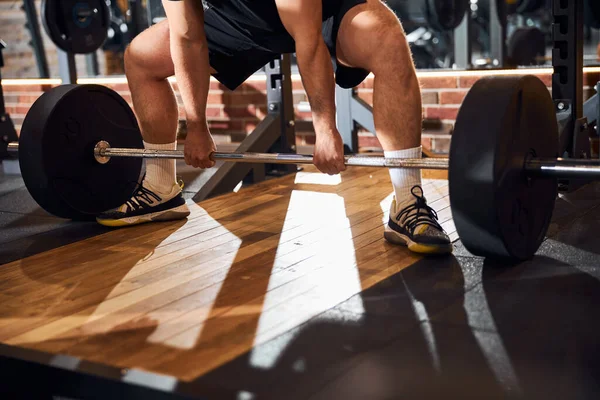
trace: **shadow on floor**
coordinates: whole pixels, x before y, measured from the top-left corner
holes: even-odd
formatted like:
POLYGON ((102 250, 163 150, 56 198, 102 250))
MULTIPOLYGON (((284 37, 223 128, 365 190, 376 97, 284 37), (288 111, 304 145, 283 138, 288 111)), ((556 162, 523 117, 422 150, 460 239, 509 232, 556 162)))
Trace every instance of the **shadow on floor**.
MULTIPOLYGON (((128 252, 112 247, 87 246, 72 247, 63 254, 53 254, 61 260, 61 269, 47 267, 53 262, 41 253, 6 266, 7 280, 0 282, 0 292, 5 300, 0 321, 0 339, 4 341, 17 339, 19 345, 53 353, 59 353, 83 339, 78 334, 60 335, 60 339, 43 341, 36 335, 36 329, 61 319, 64 333, 69 332, 68 326, 78 327, 91 316, 98 312, 97 308, 109 299, 109 295, 115 296, 114 290, 123 280, 139 261, 148 256, 148 252, 157 247, 171 233, 167 229, 163 235, 154 232, 148 227, 136 247, 130 244, 128 252), (106 260, 105 264, 97 268, 90 268, 92 261, 99 259, 106 260), (15 303, 14 298, 21 299, 15 303), (30 293, 29 297, 22 294, 30 293)), ((36 253, 44 240, 37 238, 24 253, 36 253)), ((161 224, 176 230, 186 223, 182 221, 161 224)), ((144 284, 136 281, 131 284, 130 290, 136 285, 140 286, 144 284)), ((68 232, 64 232, 60 240, 64 241, 68 232)), ((57 233, 53 230, 49 235, 57 233)))
POLYGON ((43 217, 33 214, 17 214, 0 212, 0 265, 5 264, 62 246, 73 243, 107 232, 107 229, 95 223, 79 223, 53 217, 43 217))
POLYGON ((561 398, 596 399, 600 394, 600 324, 598 310, 600 303, 600 281, 588 273, 549 257, 537 257, 532 262, 511 268, 499 268, 475 259, 424 260, 354 297, 281 337, 257 347, 251 352, 199 379, 195 384, 219 385, 228 388, 228 392, 253 394, 247 398, 323 399, 468 398, 513 398, 536 399, 561 398), (475 284, 482 273, 483 282, 475 284))

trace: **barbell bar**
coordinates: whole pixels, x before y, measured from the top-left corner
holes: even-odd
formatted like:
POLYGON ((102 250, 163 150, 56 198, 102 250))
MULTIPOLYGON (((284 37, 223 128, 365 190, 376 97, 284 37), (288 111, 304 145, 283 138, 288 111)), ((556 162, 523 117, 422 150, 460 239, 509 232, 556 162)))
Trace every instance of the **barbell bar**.
MULTIPOLYGON (((448 169, 448 158, 406 159, 388 158, 373 156, 365 156, 347 155, 345 159, 345 165, 350 166, 399 168, 426 169, 448 169)), ((251 163, 284 164, 294 164, 305 165, 314 163, 312 155, 281 153, 263 153, 247 152, 243 153, 221 152, 212 152, 210 158, 215 161, 221 161, 251 163)), ((94 156, 98 162, 105 163, 113 157, 155 158, 184 159, 184 152, 180 150, 165 150, 122 148, 112 148, 108 142, 101 141, 94 147, 94 156)))
MULTIPOLYGON (((523 168, 527 175, 538 177, 550 177, 567 179, 571 178, 582 179, 600 179, 600 159, 532 158, 525 160, 523 168)), ((439 157, 406 159, 396 158, 386 158, 379 156, 364 156, 348 155, 344 157, 346 166, 378 167, 389 168, 440 170, 447 170, 449 166, 449 158, 439 157)), ((278 153, 263 153, 247 152, 243 153, 221 152, 213 152, 210 159, 231 162, 310 165, 314 163, 313 155, 278 153)), ((113 157, 180 159, 184 159, 184 152, 180 150, 165 150, 126 148, 112 148, 108 142, 100 141, 94 148, 94 158, 101 164, 106 164, 113 157)), ((8 153, 18 155, 19 142, 10 142, 8 146, 8 153)))
MULTIPOLYGON (((527 174, 543 177, 594 179, 600 179, 600 159, 584 160, 557 158, 532 158, 526 160, 523 167, 527 174)), ((447 170, 449 166, 449 158, 438 157, 405 159, 399 158, 387 158, 379 156, 363 156, 349 155, 344 157, 346 166, 378 167, 389 168, 440 170, 447 170)), ((313 155, 277 153, 251 153, 212 152, 211 159, 232 162, 286 164, 296 164, 301 165, 314 164, 313 155)), ((101 141, 95 146, 94 155, 98 162, 102 163, 106 162, 112 157, 161 158, 174 159, 184 159, 184 152, 179 150, 129 149, 131 148, 111 148, 107 142, 101 141)))

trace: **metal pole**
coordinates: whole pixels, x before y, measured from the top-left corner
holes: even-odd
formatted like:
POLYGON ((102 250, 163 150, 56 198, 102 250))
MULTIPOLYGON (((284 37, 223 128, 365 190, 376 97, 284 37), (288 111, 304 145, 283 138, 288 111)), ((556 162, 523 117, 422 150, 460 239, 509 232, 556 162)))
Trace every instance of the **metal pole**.
POLYGON ((25 12, 27 20, 27 26, 31 35, 31 45, 34 51, 38 69, 39 78, 48 78, 50 77, 48 64, 43 41, 38 21, 37 11, 35 7, 35 2, 32 0, 23 0, 23 9, 25 12))
POLYGON ((90 53, 85 56, 86 58, 86 64, 88 77, 96 77, 100 75, 99 65, 98 61, 97 52, 95 51, 91 53, 90 53))
POLYGON ((75 59, 75 55, 71 53, 64 52, 63 50, 57 48, 59 68, 60 77, 63 85, 68 84, 77 84, 77 75, 75 59))
POLYGON ((525 169, 528 176, 535 176, 560 178, 600 179, 600 160, 596 159, 572 159, 560 158, 538 159, 534 158, 525 162, 525 169))
POLYGON ((596 92, 596 96, 598 96, 598 100, 597 107, 595 115, 596 115, 596 120, 595 118, 596 124, 596 133, 599 138, 600 136, 600 82, 598 82, 595 88, 596 92))
MULTIPOLYGON (((594 159, 536 158, 532 158, 524 162, 524 171, 529 177, 564 178, 600 179, 600 160, 594 159)), ((416 158, 410 159, 386 158, 379 156, 364 156, 350 155, 345 157, 345 165, 352 166, 445 170, 449 168, 449 158, 416 158)), ((277 153, 236 153, 214 152, 211 157, 216 160, 251 163, 296 164, 313 164, 313 155, 277 153)), ((94 157, 101 163, 106 163, 112 157, 165 158, 172 159, 184 159, 184 153, 180 150, 155 150, 131 148, 111 148, 107 142, 100 141, 94 149, 94 157)), ((19 148, 18 142, 10 142, 7 149, 10 154, 18 154, 19 148)))
MULTIPOLYGON (((448 158, 442 158, 410 159, 400 159, 371 156, 345 156, 345 164, 349 166, 381 167, 396 168, 427 169, 448 169, 448 158)), ((215 152, 210 157, 215 160, 250 163, 295 164, 313 164, 313 155, 278 153, 231 153, 215 152)), ((124 149, 122 148, 95 148, 95 155, 99 162, 103 163, 107 162, 112 157, 131 157, 184 159, 183 151, 173 150, 124 149)))
POLYGON ((490 43, 490 56, 494 67, 504 67, 506 55, 506 21, 501 19, 500 17, 505 15, 505 6, 504 2, 496 1, 489 1, 489 9, 490 13, 489 17, 490 43))
POLYGON ((454 56, 456 67, 459 69, 472 69, 472 42, 471 38, 472 24, 470 16, 470 12, 466 12, 461 24, 454 30, 454 56))
MULTIPOLYGON (((590 159, 537 158, 536 158, 525 161, 524 168, 527 175, 532 176, 554 178, 554 177, 567 178, 600 179, 600 160, 590 159)), ((345 157, 345 165, 350 166, 381 167, 392 168, 448 170, 449 166, 449 158, 422 158, 410 159, 388 158, 377 156, 362 156, 350 155, 345 157)), ((211 155, 214 160, 255 163, 294 164, 313 164, 313 155, 270 153, 226 153, 216 152, 211 155)), ((96 147, 94 151, 96 157, 101 163, 103 158, 107 161, 111 156, 124 157, 165 158, 184 158, 183 151, 177 150, 170 151, 158 150, 111 148, 101 142, 96 147)))
POLYGON ((575 156, 573 147, 576 120, 582 117, 583 109, 583 0, 566 1, 552 0, 553 19, 552 32, 553 45, 552 54, 553 73, 552 78, 552 96, 559 115, 559 120, 566 120, 563 124, 559 125, 559 137, 561 148, 561 154, 566 151, 571 156, 575 156))

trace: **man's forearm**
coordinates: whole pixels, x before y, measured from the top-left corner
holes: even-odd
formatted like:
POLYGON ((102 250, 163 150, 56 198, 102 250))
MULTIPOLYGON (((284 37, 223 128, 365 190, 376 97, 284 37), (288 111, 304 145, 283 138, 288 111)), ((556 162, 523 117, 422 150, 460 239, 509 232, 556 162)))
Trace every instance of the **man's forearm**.
POLYGON ((330 55, 324 42, 320 38, 314 45, 310 44, 298 45, 296 49, 296 54, 298 66, 302 77, 302 81, 310 103, 315 127, 320 131, 335 128, 335 83, 330 55))
POLYGON ((206 127, 206 106, 208 93, 210 82, 210 71, 207 45, 205 41, 193 41, 183 38, 177 38, 171 40, 171 54, 174 66, 177 83, 184 105, 188 125, 195 126, 202 128, 206 127))

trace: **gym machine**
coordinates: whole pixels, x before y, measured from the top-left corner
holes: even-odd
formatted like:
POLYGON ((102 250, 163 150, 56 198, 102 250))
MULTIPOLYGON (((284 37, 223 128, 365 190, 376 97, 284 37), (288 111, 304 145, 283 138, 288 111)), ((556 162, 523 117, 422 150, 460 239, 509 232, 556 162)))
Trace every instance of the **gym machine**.
POLYGON ((30 44, 33 49, 34 55, 36 59, 36 63, 38 68, 38 76, 43 79, 50 77, 48 64, 45 52, 45 49, 40 31, 35 3, 33 0, 24 0, 21 8, 22 8, 26 15, 26 21, 27 19, 26 27, 29 31, 31 36, 30 44))
MULTIPOLYGON (((295 153, 295 121, 291 77, 291 64, 290 55, 285 55, 274 60, 265 66, 265 70, 267 85, 267 115, 251 133, 247 135, 237 148, 236 152, 260 152, 283 153, 295 153)), ((256 183, 265 179, 267 175, 278 176, 297 171, 296 167, 292 165, 268 164, 256 163, 252 164, 240 163, 228 163, 204 172, 212 175, 194 197, 194 201, 201 201, 210 197, 232 191, 241 181, 256 183)))
POLYGON ((538 1, 494 0, 478 0, 474 19, 469 12, 461 25, 455 31, 456 68, 460 69, 481 68, 515 68, 519 66, 536 65, 542 64, 544 60, 546 41, 544 33, 538 27, 524 26, 521 22, 513 29, 509 29, 509 14, 512 20, 520 21, 524 18, 517 14, 523 12, 534 12, 543 7, 546 0, 538 1), (482 52, 486 54, 484 58, 477 60, 472 60, 473 40, 478 40, 482 47, 482 52), (474 25, 479 26, 478 37, 473 33, 474 25))

